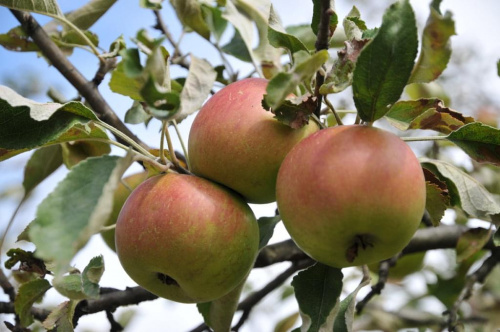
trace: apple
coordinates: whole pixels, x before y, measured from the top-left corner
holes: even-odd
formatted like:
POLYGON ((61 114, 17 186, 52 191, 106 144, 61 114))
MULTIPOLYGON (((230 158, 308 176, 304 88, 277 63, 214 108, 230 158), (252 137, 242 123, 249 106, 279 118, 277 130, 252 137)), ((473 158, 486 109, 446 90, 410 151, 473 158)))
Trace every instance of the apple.
MULTIPOLYGON (((122 181, 130 188, 128 188, 121 182, 119 183, 117 188, 115 191, 113 201, 113 208, 111 214, 107 220, 104 225, 109 226, 115 224, 121 209, 126 200, 131 193, 130 189, 134 189, 141 183, 147 179, 147 172, 141 172, 125 177, 122 181)), ((115 244, 115 230, 111 229, 100 233, 103 239, 108 246, 114 251, 116 251, 115 244)))
POLYGON ((268 80, 257 78, 248 78, 228 85, 219 91, 207 101, 198 113, 192 125, 189 136, 188 149, 191 171, 196 174, 229 187, 242 195, 250 203, 267 203, 275 201, 275 190, 277 173, 282 162, 286 155, 295 144, 319 129, 317 125, 312 122, 300 129, 293 129, 275 119, 273 114, 262 107, 262 100, 266 90, 268 80))
POLYGON ((375 127, 352 125, 333 127, 317 132, 296 145, 286 157, 279 171, 277 182, 277 203, 284 224, 291 237, 302 250, 316 260, 327 265, 339 268, 374 263, 391 257, 401 251, 408 243, 417 229, 424 213, 426 197, 426 188, 423 172, 418 160, 408 145, 395 135, 375 127))
POLYGON ((237 195, 225 188, 202 178, 191 175, 170 173, 152 177, 141 184, 134 190, 125 203, 119 215, 116 225, 115 234, 116 252, 123 268, 132 279, 145 289, 161 297, 182 303, 195 303, 211 301, 226 294, 242 282, 252 268, 258 252, 259 232, 255 217, 249 206, 237 195))

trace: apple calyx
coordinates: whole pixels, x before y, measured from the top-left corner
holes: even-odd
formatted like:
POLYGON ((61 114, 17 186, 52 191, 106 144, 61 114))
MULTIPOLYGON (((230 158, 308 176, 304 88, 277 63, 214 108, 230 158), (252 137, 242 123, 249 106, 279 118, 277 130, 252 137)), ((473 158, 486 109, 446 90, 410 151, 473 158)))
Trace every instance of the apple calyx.
POLYGON ((157 276, 160 281, 165 284, 170 286, 172 285, 180 287, 176 280, 169 276, 160 272, 157 272, 157 276))
POLYGON ((358 255, 358 251, 360 247, 364 250, 365 250, 369 247, 374 247, 372 240, 373 237, 369 234, 363 234, 359 235, 354 236, 354 242, 346 251, 346 252, 345 256, 347 261, 351 263, 355 260, 358 255))

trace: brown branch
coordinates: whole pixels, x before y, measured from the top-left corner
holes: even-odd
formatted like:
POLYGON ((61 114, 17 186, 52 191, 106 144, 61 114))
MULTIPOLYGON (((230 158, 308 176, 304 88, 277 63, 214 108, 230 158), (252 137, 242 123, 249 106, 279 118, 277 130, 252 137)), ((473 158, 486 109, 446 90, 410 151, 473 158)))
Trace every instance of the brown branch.
POLYGON ((446 312, 449 316, 447 323, 449 332, 457 331, 458 312, 459 308, 463 301, 467 300, 472 294, 473 288, 476 283, 484 283, 484 281, 496 265, 500 263, 500 247, 495 247, 491 252, 491 254, 475 272, 468 276, 465 285, 460 294, 458 298, 455 302, 451 309, 446 312))
POLYGON ((4 291, 4 292, 9 298, 11 302, 14 302, 16 295, 14 287, 12 285, 6 276, 2 268, 0 268, 0 286, 4 291))
POLYGON ((170 43, 174 48, 174 52, 171 58, 172 63, 176 64, 186 69, 189 69, 190 65, 185 59, 185 56, 180 52, 179 45, 173 38, 159 11, 154 9, 154 13, 156 18, 156 24, 153 28, 160 30, 165 36, 170 43))
MULTIPOLYGON (((330 0, 321 0, 320 7, 320 19, 318 28, 317 39, 315 45, 316 51, 328 49, 329 41, 333 31, 330 31, 330 18, 334 13, 333 9, 330 6, 330 0)), ((321 112, 322 96, 319 91, 322 84, 323 85, 325 78, 320 69, 316 74, 315 95, 317 98, 317 106, 314 114, 319 118, 321 112)))
MULTIPOLYGON (((29 13, 15 10, 10 10, 21 24, 26 33, 31 37, 42 53, 50 62, 78 91, 86 100, 99 117, 100 119, 116 128, 131 138, 138 143, 147 148, 148 146, 132 133, 118 117, 97 89, 96 85, 92 81, 88 81, 66 57, 38 23, 29 13)), ((120 138, 117 137, 118 142, 129 145, 120 138)))
MULTIPOLYGON (((31 308, 31 313, 36 320, 43 321, 46 319, 50 312, 50 311, 45 309, 34 307, 31 308)), ((14 302, 0 302, 0 313, 5 314, 15 314, 15 311, 14 302)))

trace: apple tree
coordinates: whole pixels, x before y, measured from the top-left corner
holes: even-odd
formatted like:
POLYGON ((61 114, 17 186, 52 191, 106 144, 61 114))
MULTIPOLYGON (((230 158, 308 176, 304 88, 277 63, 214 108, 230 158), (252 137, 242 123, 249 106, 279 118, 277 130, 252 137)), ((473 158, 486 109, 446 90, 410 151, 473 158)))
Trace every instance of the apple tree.
MULTIPOLYGON (((419 31, 410 0, 400 0, 387 5, 377 27, 369 27, 357 6, 341 16, 331 0, 313 0, 308 23, 284 26, 271 1, 228 0, 140 1, 141 10, 149 12, 154 23, 141 21, 144 27, 129 37, 118 34, 105 46, 94 29, 97 20, 121 20, 112 10, 116 0, 91 0, 65 14, 56 0, 0 0, 2 15, 13 15, 20 24, 0 33, 1 52, 31 52, 33 59, 58 71, 78 94, 72 100, 51 89, 43 102, 32 100, 21 89, 0 85, 0 162, 28 152, 29 158, 24 168, 23 196, 2 237, 0 281, 6 300, 0 303, 0 313, 8 315, 3 325, 10 331, 75 330, 81 317, 104 311, 113 332, 127 328, 113 317, 117 308, 165 299, 197 306, 200 315, 193 317, 193 331, 238 331, 258 316, 251 313, 270 293, 279 288, 285 297, 295 295, 296 313, 266 325, 276 331, 313 331, 394 330, 411 327, 453 331, 471 330, 492 331, 500 325, 500 249, 496 232, 500 222, 500 132, 496 115, 490 112, 465 115, 458 103, 453 110, 441 80, 450 61, 455 25, 451 12, 441 10, 441 0, 430 1, 425 26, 419 31), (101 236, 116 253, 125 271, 139 286, 117 289, 100 281, 105 271, 105 256, 88 257, 83 263, 74 259, 93 237, 101 236), (61 167, 67 175, 37 207, 34 220, 17 237, 17 246, 5 248, 3 243, 18 211, 24 208, 34 189, 61 167), (289 265, 259 289, 250 289, 246 281, 256 270, 274 268, 280 263, 289 265), (117 112, 104 97, 112 93, 127 98, 127 112, 117 112), (44 295, 52 288, 66 299, 55 307, 48 305, 44 295), (138 127, 159 128, 154 144, 147 144, 138 127), (290 235, 282 242, 269 242, 281 221, 290 235), (260 204, 277 202, 275 214, 255 217, 260 204), (202 46, 185 51, 183 35, 196 36, 202 46), (389 310, 385 300, 396 294, 402 303, 397 310, 389 310), (193 120, 186 145, 178 125, 193 120), (183 28, 178 36, 170 31, 174 22, 183 28), (137 175, 124 175, 132 166, 142 169, 137 175), (429 300, 442 310, 427 311, 429 300), (85 53, 85 61, 72 57, 72 53, 85 53), (452 157, 457 154, 468 158, 465 164, 452 157), (441 252, 439 265, 429 256, 441 252), (23 249, 22 243, 32 243, 34 251, 23 249), (417 281, 424 286, 417 292, 412 285, 417 281), (221 59, 207 57, 208 48, 221 59), (88 58, 96 63, 89 73, 88 58), (43 26, 37 20, 50 18, 43 26)), ((459 75, 447 76, 447 85, 462 85, 459 75)), ((500 74, 500 62, 490 65, 500 74)))

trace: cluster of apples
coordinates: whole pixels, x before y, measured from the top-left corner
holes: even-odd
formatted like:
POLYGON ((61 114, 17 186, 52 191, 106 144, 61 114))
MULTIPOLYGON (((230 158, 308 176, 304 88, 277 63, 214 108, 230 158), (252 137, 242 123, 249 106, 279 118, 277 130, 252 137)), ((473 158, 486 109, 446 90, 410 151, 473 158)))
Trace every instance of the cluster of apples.
POLYGON ((124 194, 116 206, 123 206, 116 222, 115 239, 116 251, 124 269, 137 283, 158 296, 181 302, 204 302, 218 298, 229 292, 243 280, 251 269, 258 253, 259 233, 255 216, 247 203, 267 203, 276 201, 284 224, 293 239, 302 250, 316 260, 334 267, 341 267, 373 263, 390 257, 404 248, 418 227, 425 208, 425 181, 419 162, 409 147, 395 135, 374 127, 362 126, 340 126, 321 130, 312 122, 300 129, 293 129, 281 123, 261 106, 268 82, 263 79, 249 78, 228 85, 211 97, 199 112, 191 128, 188 147, 191 169, 196 176, 170 173, 153 177, 139 184, 123 205, 124 194))

